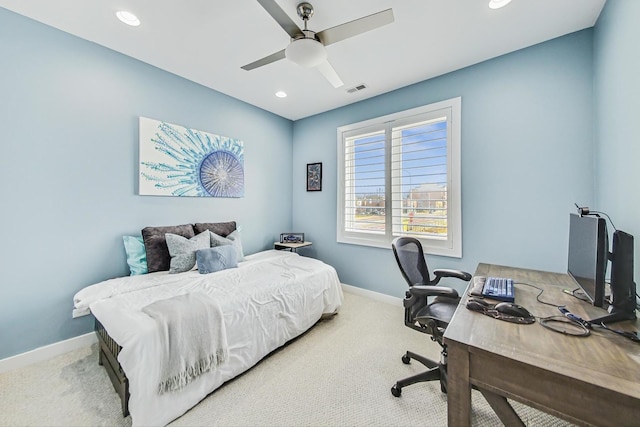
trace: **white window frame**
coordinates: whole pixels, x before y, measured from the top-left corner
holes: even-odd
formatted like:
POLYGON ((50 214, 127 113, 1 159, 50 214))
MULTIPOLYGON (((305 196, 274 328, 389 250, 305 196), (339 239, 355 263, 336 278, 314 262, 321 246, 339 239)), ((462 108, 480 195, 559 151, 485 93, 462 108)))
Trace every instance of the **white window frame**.
POLYGON ((426 253, 444 256, 462 258, 461 175, 461 96, 424 106, 411 109, 356 123, 339 127, 337 131, 338 182, 337 201, 337 242, 343 243, 385 248, 390 248, 391 241, 400 234, 394 231, 392 225, 392 214, 393 210, 391 188, 394 177, 391 176, 391 129, 413 121, 418 121, 426 118, 447 116, 447 239, 422 237, 419 238, 426 253), (385 207, 385 232, 377 234, 346 230, 345 193, 349 190, 345 178, 345 168, 347 160, 345 153, 347 139, 356 135, 382 130, 385 132, 385 207))

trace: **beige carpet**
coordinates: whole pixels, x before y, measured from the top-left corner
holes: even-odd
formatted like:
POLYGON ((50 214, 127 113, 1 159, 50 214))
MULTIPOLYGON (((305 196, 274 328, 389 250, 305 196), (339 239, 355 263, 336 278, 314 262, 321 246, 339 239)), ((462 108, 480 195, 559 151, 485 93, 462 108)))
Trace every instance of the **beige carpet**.
MULTIPOLYGON (((224 385, 170 425, 179 426, 446 426, 446 395, 442 394, 438 383, 421 383, 404 388, 401 398, 391 396, 390 389, 396 380, 424 370, 418 362, 406 366, 400 361, 404 351, 409 349, 433 358, 438 358, 439 346, 426 336, 403 326, 403 308, 379 302, 357 295, 345 293, 345 303, 339 315, 319 323, 303 336, 266 358, 243 375, 224 385)), ((97 346, 93 345, 44 362, 0 375, 0 426, 131 426, 131 419, 122 417, 119 401, 103 368, 97 364, 97 346)), ((473 391, 473 424, 483 426, 502 426, 479 393, 473 391)), ((565 422, 518 404, 516 408, 528 426, 565 426, 565 422)))

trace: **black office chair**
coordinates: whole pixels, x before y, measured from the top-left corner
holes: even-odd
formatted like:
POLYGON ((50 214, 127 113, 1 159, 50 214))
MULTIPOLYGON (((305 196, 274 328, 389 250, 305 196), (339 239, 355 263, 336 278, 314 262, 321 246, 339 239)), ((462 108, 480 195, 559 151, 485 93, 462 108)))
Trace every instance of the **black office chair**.
POLYGON ((446 269, 437 269, 433 271, 435 279, 431 280, 420 241, 411 237, 398 237, 392 241, 393 251, 402 275, 409 285, 409 289, 406 293, 403 303, 405 308, 405 325, 411 328, 430 335, 432 340, 437 342, 442 347, 440 363, 409 351, 401 357, 404 364, 409 364, 412 359, 419 361, 429 369, 425 372, 397 381, 391 389, 392 394, 396 397, 400 397, 402 388, 406 386, 420 382, 439 380, 442 392, 447 393, 446 348, 442 336, 456 309, 460 300, 458 293, 455 289, 440 286, 436 286, 442 277, 451 277, 467 281, 471 279, 471 274, 462 271, 446 269))

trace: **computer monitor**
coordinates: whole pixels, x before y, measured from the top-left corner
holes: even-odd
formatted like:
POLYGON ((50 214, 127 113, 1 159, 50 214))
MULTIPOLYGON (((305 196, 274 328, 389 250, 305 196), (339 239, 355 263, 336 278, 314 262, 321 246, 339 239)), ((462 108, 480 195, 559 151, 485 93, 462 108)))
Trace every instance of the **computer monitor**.
POLYGON ((632 235, 620 230, 616 230, 613 235, 612 253, 608 252, 608 237, 606 223, 603 218, 593 215, 584 215, 570 214, 568 265, 567 271, 594 306, 605 307, 605 278, 608 260, 611 259, 611 277, 610 281, 611 295, 608 314, 588 321, 596 324, 617 322, 624 320, 631 320, 636 318, 636 286, 633 279, 634 271, 634 239, 632 235))
POLYGON ((568 260, 567 271, 594 306, 604 307, 605 278, 608 256, 608 237, 605 219, 597 216, 582 216, 575 214, 570 214, 568 260))

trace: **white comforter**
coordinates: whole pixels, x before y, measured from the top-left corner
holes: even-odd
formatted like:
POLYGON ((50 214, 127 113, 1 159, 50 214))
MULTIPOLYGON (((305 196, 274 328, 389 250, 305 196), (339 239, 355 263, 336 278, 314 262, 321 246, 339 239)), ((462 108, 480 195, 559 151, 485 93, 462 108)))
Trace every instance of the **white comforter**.
POLYGON ((123 347, 118 359, 129 380, 130 390, 129 408, 134 426, 164 425, 183 414, 226 381, 249 369, 267 354, 308 329, 324 314, 338 312, 344 298, 335 268, 314 259, 303 257, 291 252, 270 250, 249 256, 235 268, 209 274, 199 274, 197 270, 178 274, 162 272, 112 279, 82 289, 74 297, 74 316, 84 315, 89 309, 102 324, 114 340, 123 347), (160 377, 160 367, 157 363, 160 345, 154 332, 155 322, 140 310, 152 302, 190 292, 203 292, 215 299, 222 308, 228 341, 229 359, 215 370, 201 376, 181 391, 159 395, 156 388, 160 377))

